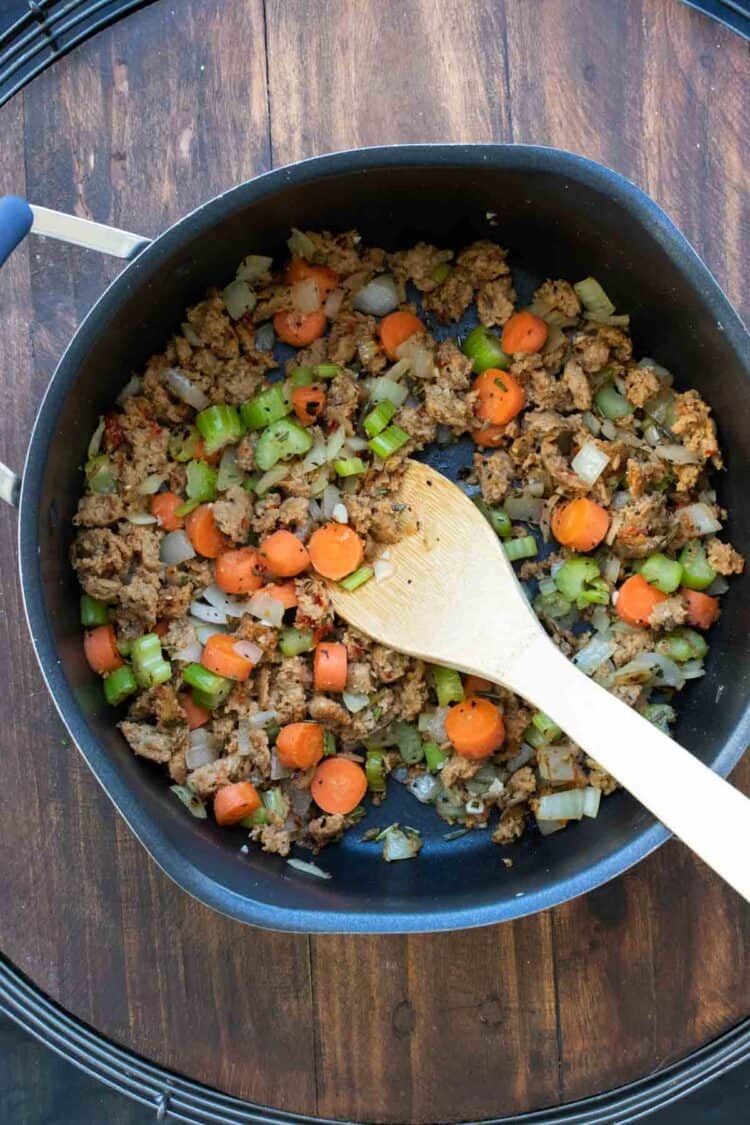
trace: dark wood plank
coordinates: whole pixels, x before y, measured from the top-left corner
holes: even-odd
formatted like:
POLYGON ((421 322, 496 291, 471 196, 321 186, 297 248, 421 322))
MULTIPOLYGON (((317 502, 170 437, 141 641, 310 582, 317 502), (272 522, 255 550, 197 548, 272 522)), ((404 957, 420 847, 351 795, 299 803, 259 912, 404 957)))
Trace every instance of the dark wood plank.
MULTIPOLYGON (((0 784, 6 797, 0 831, 0 947, 52 997, 107 1035, 158 1062, 228 1091, 290 1110, 385 1122, 452 1120, 526 1110, 584 1095, 639 1076, 692 1050, 749 1013, 748 911, 678 844, 670 844, 616 883, 547 915, 488 930, 413 938, 295 937, 254 932, 214 915, 177 891, 142 851, 65 739, 30 654, 17 644, 24 629, 14 567, 13 514, 1 511, 0 655, 0 673, 16 701, 0 735, 0 784)), ((453 6, 430 0, 330 0, 326 5, 294 0, 262 0, 158 0, 63 60, 1 111, 0 191, 26 191, 33 200, 153 235, 202 199, 274 164, 355 145, 429 140, 535 141, 577 150, 614 166, 645 187, 683 227, 746 315, 750 301, 742 284, 747 255, 745 168, 749 147, 742 113, 750 92, 745 44, 674 0, 549 0, 536 5, 484 0, 453 6)), ((0 274, 0 300, 5 330, 0 336, 0 456, 18 466, 45 381, 70 334, 118 264, 48 242, 17 252, 0 274)), ((737 774, 750 789, 750 763, 737 774)))

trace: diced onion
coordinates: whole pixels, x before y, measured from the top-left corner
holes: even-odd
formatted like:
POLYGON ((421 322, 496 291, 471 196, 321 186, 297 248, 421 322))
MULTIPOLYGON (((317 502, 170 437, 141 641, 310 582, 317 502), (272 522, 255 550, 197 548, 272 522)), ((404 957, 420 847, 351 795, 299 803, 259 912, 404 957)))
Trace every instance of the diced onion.
POLYGON ((606 581, 612 584, 616 583, 620 575, 622 564, 620 559, 616 556, 609 556, 604 563, 602 569, 602 574, 606 581))
POLYGON ((288 474, 288 466, 284 465, 276 465, 263 474, 255 484, 254 489, 258 496, 262 496, 274 486, 284 479, 288 474))
POLYGON ((582 420, 587 428, 594 436, 598 436, 601 430, 601 423, 591 411, 585 411, 582 416, 582 420))
POLYGON ((273 349, 275 342, 275 334, 272 323, 269 321, 257 329, 255 336, 255 348, 259 350, 270 351, 273 349))
POLYGON ((609 462, 609 457, 592 442, 585 442, 571 462, 571 468, 586 484, 593 485, 602 473, 609 462))
POLYGON ((345 441, 345 445, 347 449, 354 453, 364 452, 368 447, 368 443, 366 439, 355 436, 348 436, 345 441))
POLYGON ((556 793, 543 795, 539 800, 536 816, 538 821, 569 819, 581 819, 584 813, 584 789, 575 789, 556 793))
POLYGON ((596 818, 599 811, 601 796, 601 790, 593 787, 589 787, 584 790, 583 814, 588 817, 596 818))
POLYGON ((228 313, 233 320, 239 320, 244 314, 253 310, 257 302, 256 297, 245 280, 237 279, 230 283, 222 292, 222 297, 228 313))
POLYGON ((131 397, 139 393, 142 388, 142 381, 141 377, 137 375, 133 375, 124 386, 117 397, 116 401, 117 405, 122 406, 131 397))
POLYGON ((207 623, 223 625, 228 621, 227 615, 214 607, 197 601, 193 601, 190 606, 190 613, 199 620, 207 623))
POLYGON ((283 621, 284 606, 279 599, 265 593, 257 593, 250 600, 248 608, 250 613, 257 618, 264 624, 274 627, 279 627, 283 621))
POLYGON ((204 803, 198 795, 191 789, 187 786, 181 785, 171 785, 170 789, 186 807, 192 816, 199 819, 207 819, 207 811, 204 803))
POLYGON ((626 490, 619 490, 613 494, 611 505, 613 510, 618 511, 624 508, 632 499, 630 492, 626 490))
POLYGON ((367 707, 369 703, 369 696, 362 693, 353 693, 345 691, 342 694, 342 699, 345 706, 350 712, 354 714, 358 713, 367 707))
POLYGON ((154 473, 147 476, 137 488, 137 492, 141 495, 152 495, 157 492, 166 479, 165 474, 158 474, 154 473))
POLYGON ((340 490, 334 485, 329 485, 324 489, 321 500, 321 508, 322 514, 325 519, 332 519, 334 510, 342 501, 340 490))
POLYGON ((595 630, 599 633, 609 634, 611 627, 611 621, 607 607, 603 605, 596 605, 592 611, 591 620, 595 630))
POLYGON ((177 368, 169 368, 164 373, 163 379, 167 386, 178 398, 198 411, 204 410, 211 402, 202 390, 177 368))
POLYGON ((316 281, 312 278, 307 278, 296 282, 292 285, 290 294, 293 307, 298 313, 304 315, 320 310, 320 293, 316 281))
POLYGON ((657 444, 654 449, 655 454, 662 459, 677 464, 696 464, 700 463, 700 458, 698 454, 688 449, 684 445, 677 443, 672 444, 657 444))
POLYGON ((203 647, 201 643, 195 641, 185 646, 181 649, 174 653, 174 659, 187 663, 199 663, 202 657, 203 647))
POLYGON ((312 802, 312 796, 309 789, 301 789, 292 784, 285 788, 289 798, 292 811, 295 815, 303 818, 307 816, 312 802))
POLYGON ((332 320, 337 316, 340 310, 345 294, 344 290, 340 288, 331 292, 327 298, 324 307, 324 312, 327 318, 332 320))
POLYGON ((233 617, 240 618, 245 611, 244 605, 225 593, 214 583, 205 588, 202 595, 203 599, 210 605, 224 613, 229 617, 233 617))
POLYGON ((571 752, 568 746, 551 746, 540 748, 537 752, 537 759, 541 776, 547 780, 556 783, 574 780, 576 775, 575 766, 571 756, 571 752))
POLYGON ((721 596, 729 590, 729 583, 721 576, 717 576, 705 592, 711 596, 721 596))
POLYGON ((327 444, 324 438, 319 436, 301 462, 301 467, 304 472, 311 472, 321 467, 327 461, 327 444))
POLYGON ((127 515, 126 518, 130 523, 136 526, 147 526, 158 522, 156 517, 146 512, 141 512, 137 513, 132 513, 127 515))
POLYGON ((678 509, 676 513, 680 521, 687 530, 698 536, 704 536, 720 531, 722 526, 709 506, 701 502, 697 502, 678 509))
POLYGON ((423 346, 419 338, 410 337, 396 350, 399 358, 407 358, 409 365, 409 370, 417 380, 430 380, 434 378, 436 373, 435 364, 431 352, 423 346))
POLYGON ((88 446, 88 457, 92 458, 98 455, 100 450, 103 436, 105 429, 105 421, 103 416, 100 418, 96 428, 93 433, 88 446))
POLYGON ((543 506, 543 499, 527 494, 517 497, 511 496, 506 499, 503 505, 510 519, 526 522, 539 523, 543 506))
POLYGON ((323 870, 316 864, 308 861, 304 861, 295 857, 290 857, 286 862, 290 867, 303 873, 324 879, 332 879, 332 874, 323 870))
POLYGON ((430 803, 438 794, 442 788, 442 784, 437 776, 428 773, 415 775, 406 783, 406 787, 415 798, 422 803, 430 803))
POLYGON ((637 364, 638 367, 647 369, 653 372, 666 386, 670 386, 673 381, 673 375, 664 367, 660 365, 650 357, 643 357, 637 364))
POLYGON ((207 623, 194 619, 188 618, 194 629, 199 643, 202 646, 206 644, 212 635, 223 634, 228 630, 222 625, 218 625, 214 623, 207 623))
POLYGON ((200 767, 211 763, 215 761, 218 755, 218 751, 207 745, 203 745, 194 747, 192 745, 185 751, 185 764, 189 770, 194 770, 200 767))
POLYGON ((394 572, 394 567, 391 562, 383 558, 379 558, 373 562, 374 577, 375 581, 381 581, 391 576, 394 572))
POLYGON ((271 752, 271 780, 274 781, 281 780, 289 777, 291 771, 284 766, 283 766, 278 757, 277 751, 274 748, 271 752))
POLYGON ((383 848, 383 858, 388 862, 411 859, 417 856, 421 846, 421 840, 417 837, 410 836, 395 827, 386 833, 383 848))
POLYGON ((386 315, 398 307, 399 297, 395 281, 390 274, 382 274, 372 280, 357 293, 354 299, 354 308, 363 313, 374 316, 381 317, 386 315))
POLYGON ((447 741, 447 736, 445 728, 445 721, 448 711, 448 707, 440 707, 430 712, 422 712, 418 719, 418 730, 422 733, 429 734, 432 739, 438 743, 441 744, 447 741))
POLYGON ((582 648, 573 656, 573 661, 579 669, 587 675, 591 675, 606 661, 612 656, 616 649, 616 643, 610 639, 604 638, 597 634, 582 648))
POLYGON ((566 827, 568 821, 564 820, 537 820, 537 826, 541 836, 548 836, 566 827))
POLYGON ((236 272, 237 279, 252 282, 256 281, 263 276, 269 273, 273 264, 273 260, 271 257, 259 255, 250 255, 242 260, 236 272))
POLYGON ((249 733, 249 724, 247 718, 243 718, 238 721, 236 738, 237 746, 237 752, 243 756, 249 756, 251 748, 249 733))
POLYGON ((535 751, 528 743, 522 743, 519 752, 505 763, 505 765, 511 774, 526 765, 534 757, 535 751))
POLYGON ((347 509, 344 503, 336 503, 333 508, 331 514, 334 521, 341 524, 347 524, 349 518, 347 509))
POLYGON ((680 688, 684 681, 684 672, 677 663, 661 653, 655 652, 640 653, 632 660, 614 672, 614 681, 619 684, 628 683, 643 683, 654 681, 660 686, 680 688))
POLYGON ((705 673, 705 669, 701 660, 692 660, 684 663, 681 667, 682 676, 686 680, 696 679, 702 677, 705 673))
POLYGON ((409 395, 409 387, 398 382, 395 374, 396 368, 393 368, 390 374, 377 377, 369 382, 368 386, 371 403, 376 404, 386 400, 391 402, 398 408, 405 402, 409 395))
POLYGON ((234 642, 232 647, 236 653, 253 664, 257 664, 262 658, 263 652, 259 645, 249 640, 240 639, 234 642))
POLYGON ((646 441, 650 446, 655 447, 661 443, 662 435, 657 425, 653 423, 649 423, 643 430, 643 434, 646 441))
POLYGON ((611 441, 615 440, 617 436, 617 427, 613 421, 605 418, 601 424, 601 432, 602 436, 611 441))
POLYGON ((264 727, 270 722, 278 720, 279 716, 278 712, 274 710, 269 710, 265 711, 261 711, 249 716, 248 721, 250 729, 260 729, 264 727))
POLYGON ((286 243, 290 253, 293 257, 311 258, 315 251, 315 247, 313 242, 310 237, 298 229, 293 227, 289 238, 286 243))
POLYGON ((330 462, 336 459, 340 456, 342 450, 346 439, 346 433, 343 426, 339 426, 329 437, 326 443, 326 461, 330 462))

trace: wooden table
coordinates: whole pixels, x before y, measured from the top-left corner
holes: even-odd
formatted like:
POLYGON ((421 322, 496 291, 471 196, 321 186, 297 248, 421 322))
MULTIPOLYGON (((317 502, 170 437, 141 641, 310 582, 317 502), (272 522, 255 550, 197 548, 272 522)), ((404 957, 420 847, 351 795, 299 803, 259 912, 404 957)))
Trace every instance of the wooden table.
MULTIPOLYGON (((176 889, 144 854, 70 745, 48 699, 27 640, 15 576, 14 515, 0 511, 3 577, 0 617, 0 679, 7 686, 1 731, 0 948, 47 993, 107 1036, 168 1067, 232 1093, 287 1110, 383 1122, 419 1122, 499 1115, 568 1101, 637 1078, 676 1060, 747 1016, 750 1009, 750 910, 674 842, 625 876, 584 899, 512 925, 436 937, 303 937, 252 931, 210 912, 176 889)), ((576 150, 613 166, 643 186, 681 226, 747 319, 750 314, 747 286, 750 70, 747 43, 673 0, 528 0, 443 3, 430 0, 161 0, 112 28, 56 65, 0 111, 0 192, 16 191, 37 202, 153 235, 199 201, 269 167, 325 151, 378 143, 414 141, 531 141, 576 150)), ((117 266, 66 246, 28 242, 0 274, 0 458, 20 467, 36 406, 63 345, 117 266)), ((750 762, 735 777, 750 790, 750 762)))

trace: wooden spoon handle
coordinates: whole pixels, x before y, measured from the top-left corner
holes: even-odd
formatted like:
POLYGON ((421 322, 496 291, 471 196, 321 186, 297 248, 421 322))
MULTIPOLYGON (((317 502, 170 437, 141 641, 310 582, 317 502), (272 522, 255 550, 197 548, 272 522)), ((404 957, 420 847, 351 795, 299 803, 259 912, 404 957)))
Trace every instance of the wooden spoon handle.
MULTIPOLYGON (((504 682, 550 716, 563 730, 674 833, 745 898, 750 901, 750 800, 690 753, 617 698, 581 673, 546 637, 541 636, 517 656, 512 669, 505 668, 504 682)), ((493 678, 489 668, 479 674, 493 678)))

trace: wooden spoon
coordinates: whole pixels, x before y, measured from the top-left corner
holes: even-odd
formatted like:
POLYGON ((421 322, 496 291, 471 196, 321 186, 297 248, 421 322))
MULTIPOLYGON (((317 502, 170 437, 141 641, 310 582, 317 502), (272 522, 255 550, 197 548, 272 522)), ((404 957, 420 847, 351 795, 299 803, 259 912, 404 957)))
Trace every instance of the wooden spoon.
POLYGON ((400 499, 413 507, 420 529, 391 547, 392 574, 350 593, 335 585, 331 590, 335 612, 367 635, 395 650, 489 679, 516 692, 552 718, 566 733, 746 899, 750 900, 750 800, 616 697, 584 675, 558 649, 541 627, 494 532, 477 508, 459 488, 429 466, 412 461, 406 472, 400 499))

